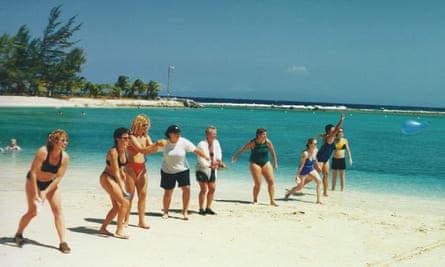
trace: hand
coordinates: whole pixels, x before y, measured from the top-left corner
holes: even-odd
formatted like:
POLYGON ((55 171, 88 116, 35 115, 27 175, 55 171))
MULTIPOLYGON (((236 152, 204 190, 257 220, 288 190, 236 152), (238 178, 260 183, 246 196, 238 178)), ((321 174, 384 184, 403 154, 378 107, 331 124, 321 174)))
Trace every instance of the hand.
POLYGON ((41 198, 38 198, 42 205, 43 205, 44 201, 45 203, 46 197, 46 192, 47 194, 46 190, 42 191, 41 190, 40 197, 41 198))
POLYGON ((232 163, 235 163, 236 161, 236 157, 234 155, 231 160, 232 163))
POLYGON ((162 147, 166 145, 167 144, 167 140, 163 139, 159 140, 154 144, 157 146, 161 146, 162 147))

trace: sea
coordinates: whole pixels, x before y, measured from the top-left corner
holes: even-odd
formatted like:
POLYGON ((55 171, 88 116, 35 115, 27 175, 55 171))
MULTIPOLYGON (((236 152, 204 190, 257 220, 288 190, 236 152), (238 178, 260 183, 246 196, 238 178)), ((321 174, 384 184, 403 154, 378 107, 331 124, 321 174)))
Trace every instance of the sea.
MULTIPOLYGON (((257 128, 264 127, 276 150, 278 165, 275 175, 277 198, 282 196, 284 192, 295 185, 295 173, 308 138, 315 137, 324 132, 325 124, 337 124, 342 113, 346 116, 343 125, 345 136, 349 141, 353 160, 352 166, 347 165, 345 193, 379 194, 389 199, 395 196, 412 197, 429 201, 445 202, 445 154, 442 150, 445 146, 445 109, 416 107, 387 107, 363 105, 340 105, 333 103, 294 103, 258 100, 206 99, 194 99, 205 104, 205 108, 142 108, 138 107, 124 108, 66 108, 48 107, 44 108, 0 107, 0 147, 7 147, 11 138, 15 138, 22 151, 0 153, 0 192, 23 190, 25 177, 37 149, 46 143, 48 133, 56 129, 63 129, 69 133, 68 152, 70 156, 70 162, 66 176, 62 182, 66 191, 79 192, 101 192, 98 178, 104 167, 106 152, 114 144, 113 131, 119 127, 130 127, 134 116, 143 113, 151 118, 149 134, 153 140, 163 139, 167 126, 174 124, 179 126, 183 136, 196 144, 205 137, 204 132, 208 125, 217 126, 217 135, 223 150, 223 160, 228 168, 219 171, 218 183, 235 183, 237 188, 245 188, 246 195, 251 195, 252 180, 248 167, 249 152, 243 153, 235 163, 231 163, 231 157, 254 137, 257 128), (404 134, 402 125, 409 120, 427 123, 428 127, 414 134, 404 134), (275 108, 281 105, 298 105, 317 107, 305 109, 275 108), (385 112, 391 109, 404 112, 385 112), (252 104, 247 107, 241 104, 252 104)), ((147 155, 147 164, 152 186, 158 188, 162 153, 147 155)), ((193 174, 196 159, 195 154, 189 154, 187 158, 193 174)), ((267 187, 264 180, 261 194, 266 194, 267 187)), ((337 178, 337 191, 341 188, 337 178)))

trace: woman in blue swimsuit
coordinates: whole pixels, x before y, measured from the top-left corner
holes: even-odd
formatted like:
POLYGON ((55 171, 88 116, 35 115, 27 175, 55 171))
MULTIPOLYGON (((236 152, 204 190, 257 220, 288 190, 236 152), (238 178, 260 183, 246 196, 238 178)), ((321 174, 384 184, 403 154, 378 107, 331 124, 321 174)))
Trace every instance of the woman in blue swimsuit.
POLYGON ((249 161, 250 161, 250 171, 252 176, 254 180, 253 197, 253 201, 255 204, 258 203, 258 195, 260 191, 261 184, 261 180, 262 176, 264 176, 268 185, 268 191, 270 200, 270 204, 274 206, 278 206, 274 199, 274 194, 275 190, 274 185, 274 177, 273 170, 278 168, 277 160, 274 148, 271 140, 267 138, 267 130, 264 128, 259 128, 256 132, 256 138, 251 140, 239 151, 232 158, 232 163, 236 162, 236 158, 246 151, 250 149, 251 153, 249 161), (269 151, 274 163, 273 168, 269 160, 269 151))
POLYGON ((28 211, 21 217, 15 237, 15 241, 18 246, 22 246, 24 243, 23 232, 30 222, 38 214, 38 207, 44 204, 47 199, 55 219, 55 224, 60 241, 59 250, 64 253, 69 253, 71 249, 65 241, 65 225, 62 210, 60 191, 57 186, 61 181, 66 171, 69 161, 69 156, 65 151, 68 141, 68 134, 63 130, 58 129, 48 135, 48 140, 46 146, 42 146, 37 152, 27 175, 26 182, 26 193, 28 205, 28 211))
POLYGON ((315 180, 316 184, 316 194, 317 198, 316 203, 319 204, 323 204, 320 200, 320 193, 321 179, 318 172, 318 168, 316 156, 317 150, 317 140, 314 138, 309 138, 306 146, 307 148, 302 154, 299 166, 296 175, 296 179, 297 185, 290 190, 283 199, 288 200, 291 195, 297 191, 301 191, 306 181, 315 180))
POLYGON ((321 134, 318 136, 324 140, 321 147, 317 154, 317 161, 319 162, 322 174, 323 174, 323 195, 327 197, 329 172, 329 159, 335 149, 335 138, 338 132, 341 128, 344 120, 344 114, 342 114, 339 121, 335 127, 331 124, 325 125, 325 134, 321 134))

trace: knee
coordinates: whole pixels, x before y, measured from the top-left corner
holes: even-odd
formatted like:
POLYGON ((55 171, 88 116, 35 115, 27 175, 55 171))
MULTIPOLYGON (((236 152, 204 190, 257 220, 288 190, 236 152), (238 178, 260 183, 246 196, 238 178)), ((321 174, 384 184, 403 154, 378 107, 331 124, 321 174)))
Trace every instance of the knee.
POLYGON ((182 189, 183 193, 190 193, 190 186, 183 186, 182 189))
POLYGON ((215 191, 216 190, 215 187, 209 187, 208 193, 211 194, 213 194, 215 191))
POLYGON ((140 191, 142 192, 138 192, 138 199, 141 200, 145 200, 146 196, 147 196, 147 192, 145 191, 140 191))
POLYGON ((121 204, 121 208, 128 209, 129 207, 129 200, 125 199, 124 199, 121 204))
POLYGON ((38 212, 37 213, 37 209, 33 209, 29 210, 27 214, 31 219, 37 216, 38 212))

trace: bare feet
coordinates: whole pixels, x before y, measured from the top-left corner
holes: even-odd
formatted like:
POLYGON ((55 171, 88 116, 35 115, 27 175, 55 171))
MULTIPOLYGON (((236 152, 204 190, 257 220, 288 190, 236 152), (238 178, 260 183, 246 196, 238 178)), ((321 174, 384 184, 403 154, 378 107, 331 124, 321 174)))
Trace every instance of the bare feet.
POLYGON ((276 207, 280 206, 274 201, 273 201, 269 204, 276 207))
POLYGON ((287 201, 289 200, 289 195, 290 197, 289 193, 286 193, 284 197, 284 200, 287 201))
POLYGON ((317 201, 316 204, 321 204, 319 205, 324 204, 320 201, 317 201))
POLYGON ((99 231, 99 235, 100 234, 108 236, 113 236, 113 234, 105 229, 100 229, 99 231))
POLYGON ((144 223, 140 223, 139 222, 138 227, 145 229, 150 229, 150 226, 144 223))
POLYGON ((162 216, 162 219, 168 219, 169 215, 166 213, 165 212, 162 216))
POLYGON ((129 239, 129 235, 126 234, 121 232, 121 233, 116 232, 114 235, 114 237, 120 238, 123 239, 129 239))
POLYGON ((187 220, 185 221, 189 220, 188 215, 187 213, 183 213, 183 220, 187 220))

